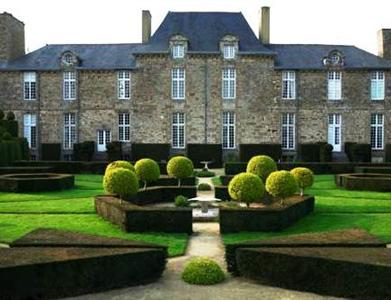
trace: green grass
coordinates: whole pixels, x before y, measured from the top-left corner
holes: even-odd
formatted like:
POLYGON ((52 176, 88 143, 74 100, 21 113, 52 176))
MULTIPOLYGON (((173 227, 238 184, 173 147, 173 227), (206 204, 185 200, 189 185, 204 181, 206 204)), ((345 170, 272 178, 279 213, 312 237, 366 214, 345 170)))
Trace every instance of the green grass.
POLYGON ((177 256, 183 254, 187 244, 188 236, 184 234, 152 233, 144 234, 130 233, 126 233, 120 230, 118 226, 113 225, 96 215, 94 207, 93 196, 103 193, 102 186, 102 176, 98 175, 75 175, 76 188, 72 190, 54 192, 22 194, 10 193, 0 193, 0 242, 9 243, 31 231, 37 228, 52 228, 97 235, 150 242, 169 246, 168 252, 170 256, 177 256))
POLYGON ((250 240, 260 239, 293 234, 328 231, 340 229, 355 228, 361 228, 376 236, 385 242, 391 243, 391 193, 383 193, 364 191, 349 191, 337 188, 334 183, 334 175, 317 175, 315 178, 315 184, 305 192, 308 194, 314 195, 316 200, 315 212, 295 224, 282 232, 275 233, 246 232, 231 234, 226 234, 222 237, 225 243, 232 243, 250 240))

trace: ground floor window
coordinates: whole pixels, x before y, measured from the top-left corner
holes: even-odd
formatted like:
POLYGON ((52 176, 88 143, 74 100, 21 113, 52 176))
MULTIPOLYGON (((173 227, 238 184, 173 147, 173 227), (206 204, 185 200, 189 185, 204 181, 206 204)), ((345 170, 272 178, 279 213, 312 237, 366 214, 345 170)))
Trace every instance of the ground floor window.
POLYGON ((293 113, 284 113, 282 116, 282 149, 287 150, 294 150, 295 148, 295 114, 293 113))
POLYGON ((377 150, 383 150, 384 146, 384 115, 382 114, 371 114, 371 125, 370 140, 372 149, 377 150))
POLYGON ((30 149, 35 149, 37 146, 37 119, 35 114, 26 114, 25 113, 23 123, 24 121, 24 137, 27 139, 29 146, 30 149))
POLYGON ((341 114, 329 114, 328 119, 328 143, 332 145, 333 147, 333 151, 338 152, 342 151, 341 150, 341 122, 342 124, 341 114))
POLYGON ((104 152, 107 150, 107 146, 111 141, 111 131, 102 129, 103 130, 98 130, 97 135, 97 148, 98 152, 104 152))
POLYGON ((223 124, 222 139, 222 143, 223 149, 234 149, 235 147, 235 113, 233 112, 223 112, 223 124))
POLYGON ((174 148, 181 149, 185 148, 185 114, 180 112, 177 112, 173 114, 172 119, 172 147, 174 148))
POLYGON ((73 144, 76 143, 76 114, 74 113, 65 113, 64 116, 64 132, 63 147, 66 151, 67 150, 73 149, 73 144))
POLYGON ((129 142, 130 140, 130 117, 129 113, 120 113, 118 116, 119 141, 124 142, 129 142))

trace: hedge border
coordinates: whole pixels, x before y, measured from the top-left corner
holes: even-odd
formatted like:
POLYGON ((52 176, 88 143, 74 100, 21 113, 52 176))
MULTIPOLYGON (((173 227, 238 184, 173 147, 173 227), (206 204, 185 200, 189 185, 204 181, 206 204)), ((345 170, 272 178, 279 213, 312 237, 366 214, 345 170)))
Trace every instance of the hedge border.
POLYGON ((351 174, 335 174, 335 182, 338 187, 344 188, 348 190, 363 190, 381 192, 391 192, 391 174, 367 173, 353 173, 351 174))
POLYGON ((66 189, 70 189, 74 187, 74 176, 68 174, 46 173, 32 173, 28 174, 12 174, 0 175, 0 191, 7 192, 14 192, 18 193, 29 192, 34 192, 53 191, 66 189))

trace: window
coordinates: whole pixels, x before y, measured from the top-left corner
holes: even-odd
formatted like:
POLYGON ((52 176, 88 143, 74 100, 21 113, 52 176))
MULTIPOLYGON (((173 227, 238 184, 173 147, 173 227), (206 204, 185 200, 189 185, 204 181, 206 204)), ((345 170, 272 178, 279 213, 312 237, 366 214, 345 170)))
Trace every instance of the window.
POLYGON ((76 72, 74 71, 67 71, 62 75, 64 75, 63 80, 63 88, 64 100, 75 100, 76 98, 76 72))
POLYGON ((336 152, 340 152, 341 150, 341 114, 329 114, 328 117, 328 143, 332 145, 333 147, 333 151, 336 152))
POLYGON ((384 100, 385 89, 384 72, 376 71, 377 72, 372 72, 371 77, 371 99, 374 100, 384 100))
POLYGON ((111 141, 111 132, 110 130, 102 129, 97 131, 97 151, 99 152, 103 152, 107 151, 107 146, 111 141))
POLYGON ((70 53, 68 53, 64 55, 63 58, 63 62, 67 64, 72 64, 73 62, 73 55, 70 53))
POLYGON ((222 72, 222 98, 225 99, 235 99, 236 95, 236 70, 233 68, 224 68, 222 72))
POLYGON ((175 59, 184 58, 185 48, 183 44, 174 44, 172 47, 172 57, 175 59))
POLYGON ((223 55, 224 59, 234 59, 235 57, 235 46, 232 44, 224 44, 223 47, 223 55))
POLYGON ((293 113, 284 113, 282 117, 282 148, 285 150, 294 150, 295 148, 295 114, 293 113))
POLYGON ((118 71, 118 99, 119 99, 123 100, 130 99, 130 88, 131 76, 130 71, 118 71))
POLYGON ((382 150, 384 145, 384 118, 383 114, 371 114, 371 129, 370 133, 371 145, 372 149, 377 150, 382 150))
POLYGON ((283 84, 282 89, 282 98, 285 99, 295 99, 296 97, 295 77, 295 72, 293 71, 284 71, 282 74, 282 80, 283 84))
POLYGON ((184 113, 180 113, 178 112, 173 114, 172 125, 172 147, 175 148, 181 149, 185 148, 185 117, 184 113))
POLYGON ((130 117, 129 113, 121 113, 118 115, 119 135, 119 141, 124 142, 129 142, 130 140, 130 117))
POLYGON ((36 100, 36 73, 34 72, 24 72, 23 76, 24 80, 24 100, 36 100))
POLYGON ((36 123, 37 123, 35 114, 25 114, 24 117, 24 137, 27 139, 28 143, 30 149, 35 149, 37 146, 37 127, 36 123))
POLYGON ((74 113, 65 113, 64 116, 64 143, 63 147, 66 151, 67 150, 73 149, 73 145, 76 141, 76 114, 74 113))
POLYGON ((328 73, 328 99, 331 100, 341 100, 341 72, 336 71, 332 71, 328 73))
POLYGON ((173 69, 172 70, 172 99, 181 100, 185 99, 185 72, 184 68, 175 68, 173 69))
POLYGON ((223 149, 234 149, 235 147, 235 113, 233 112, 223 112, 223 124, 222 141, 223 149))

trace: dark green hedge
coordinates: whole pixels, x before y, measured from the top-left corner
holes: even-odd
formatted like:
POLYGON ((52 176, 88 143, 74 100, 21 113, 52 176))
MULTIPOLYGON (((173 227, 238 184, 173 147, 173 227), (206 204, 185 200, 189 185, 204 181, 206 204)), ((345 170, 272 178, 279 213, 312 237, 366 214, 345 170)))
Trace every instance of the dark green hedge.
MULTIPOLYGON (((148 183, 148 186, 177 186, 178 184, 178 179, 164 175, 160 177, 158 181, 148 183)), ((186 177, 188 178, 183 178, 181 181, 181 185, 186 186, 195 186, 196 182, 196 177, 186 177)), ((143 185, 142 181, 141 183, 140 181, 140 187, 144 186, 143 185)))
POLYGON ((73 159, 76 161, 91 161, 95 151, 95 142, 93 141, 84 141, 86 142, 79 143, 75 143, 73 146, 73 159))
POLYGON ((229 182, 231 181, 234 176, 235 175, 221 175, 220 178, 222 186, 228 186, 229 182))
POLYGON ((140 189, 137 194, 137 195, 130 198, 129 201, 140 206, 157 203, 174 203, 175 196, 182 195, 188 198, 192 198, 196 197, 197 193, 197 189, 194 185, 192 186, 183 186, 179 187, 175 186, 156 186, 148 187, 144 190, 145 189, 140 189))
POLYGON ((3 127, 6 131, 10 133, 12 137, 18 137, 18 122, 15 120, 0 120, 0 127, 3 127))
POLYGON ((391 192, 391 175, 385 174, 362 174, 356 173, 358 174, 335 174, 335 182, 337 186, 344 188, 348 190, 361 190, 381 192, 391 192))
POLYGON ((298 148, 298 152, 299 160, 303 161, 304 162, 331 162, 332 160, 332 150, 333 150, 331 145, 325 142, 319 142, 315 143, 311 143, 299 144, 298 148))
POLYGON ((350 142, 346 142, 345 145, 345 152, 351 162, 371 162, 371 156, 372 152, 371 145, 369 144, 361 144, 350 142))
POLYGON ((34 192, 53 191, 66 189, 70 189, 74 187, 74 176, 72 175, 55 174, 41 173, 35 173, 31 174, 9 174, 0 176, 0 191, 7 192, 23 193, 28 192, 34 192))
POLYGON ((234 175, 238 174, 242 172, 246 172, 247 164, 247 162, 225 162, 224 165, 225 174, 228 175, 234 175))
POLYGON ((253 156, 260 155, 267 155, 271 157, 276 161, 280 160, 282 156, 282 148, 281 144, 239 144, 240 161, 244 162, 248 162, 253 156))
POLYGON ((187 144, 187 157, 192 160, 193 164, 194 164, 195 168, 201 168, 205 166, 199 162, 203 161, 212 161, 212 163, 208 165, 210 169, 211 168, 218 168, 222 167, 222 144, 187 144))
POLYGON ((63 173, 78 174, 83 173, 100 174, 104 174, 108 162, 102 161, 91 162, 69 161, 17 161, 12 165, 16 166, 37 167, 43 166, 46 167, 53 167, 53 172, 58 173, 63 173))
POLYGON ((385 147, 385 162, 391 162, 391 144, 386 144, 385 147))
POLYGON ((42 160, 55 161, 60 161, 61 159, 61 144, 57 143, 42 143, 41 146, 41 158, 42 160))
POLYGON ((122 143, 118 141, 113 141, 109 143, 108 142, 106 151, 107 155, 107 160, 111 162, 114 161, 123 159, 122 158, 122 143))
POLYGON ((228 187, 226 186, 215 186, 215 198, 222 200, 231 200, 231 196, 230 198, 228 191, 228 187))
POLYGON ((355 167, 355 173, 368 173, 385 174, 391 174, 391 166, 387 167, 368 167, 358 166, 360 167, 355 167))
POLYGON ((9 165, 13 164, 14 161, 22 159, 22 151, 21 146, 18 139, 14 139, 13 140, 5 141, 0 142, 0 165, 3 166, 9 165))
POLYGON ((132 160, 136 161, 143 158, 150 158, 156 161, 157 162, 168 161, 170 154, 170 144, 145 144, 133 143, 131 152, 132 160))

